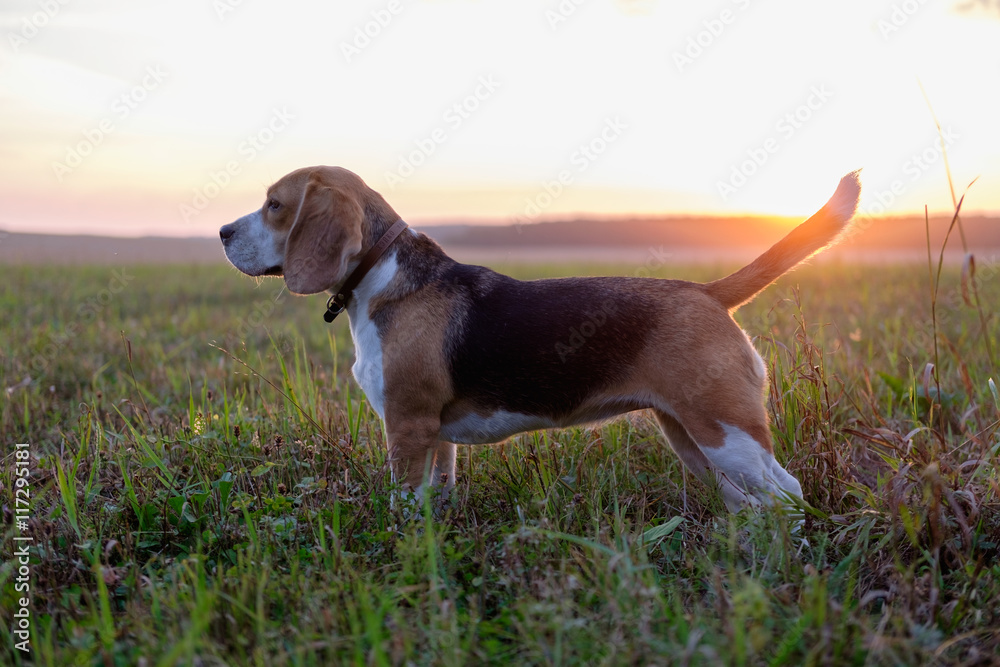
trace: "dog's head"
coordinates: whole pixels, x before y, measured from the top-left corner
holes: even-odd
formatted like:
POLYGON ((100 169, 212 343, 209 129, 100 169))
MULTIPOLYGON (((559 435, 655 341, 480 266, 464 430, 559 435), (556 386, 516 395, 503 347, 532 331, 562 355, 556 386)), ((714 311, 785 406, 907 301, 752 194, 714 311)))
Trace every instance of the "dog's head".
POLYGON ((365 239, 372 237, 371 222, 366 218, 370 210, 388 209, 389 217, 397 217, 379 195, 373 191, 354 173, 338 167, 319 166, 299 169, 284 176, 270 187, 262 208, 222 227, 220 234, 227 258, 239 271, 252 276, 283 276, 290 291, 299 294, 312 294, 331 289, 342 282, 361 257, 365 239))

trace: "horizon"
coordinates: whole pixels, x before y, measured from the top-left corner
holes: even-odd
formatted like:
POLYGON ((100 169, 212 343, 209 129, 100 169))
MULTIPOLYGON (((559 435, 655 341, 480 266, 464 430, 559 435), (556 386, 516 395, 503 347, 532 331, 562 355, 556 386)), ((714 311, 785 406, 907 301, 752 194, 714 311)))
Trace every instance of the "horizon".
POLYGON ((956 198, 974 180, 964 215, 994 215, 1000 212, 1000 84, 984 74, 1000 61, 1000 12, 965 0, 934 4, 852 0, 833 7, 807 7, 785 0, 764 4, 733 0, 710 7, 676 7, 654 0, 619 0, 613 3, 383 0, 336 8, 302 1, 279 6, 226 0, 209 5, 188 0, 165 6, 140 6, 112 0, 98 8, 17 0, 0 12, 5 41, 0 81, 8 107, 0 156, 1 229, 21 233, 188 237, 212 237, 220 226, 260 206, 266 186, 290 170, 309 164, 339 164, 359 174, 413 226, 498 225, 581 219, 723 216, 804 219, 824 204, 844 174, 861 166, 864 188, 860 211, 868 216, 950 215, 954 207, 944 162, 948 158, 956 198))
MULTIPOLYGON (((747 233, 752 234, 763 230, 772 235, 758 242, 765 245, 778 240, 780 236, 805 220, 796 217, 749 214, 657 214, 641 215, 625 213, 608 215, 572 214, 560 217, 520 223, 515 220, 492 222, 445 221, 407 224, 424 233, 444 233, 448 243, 454 243, 455 237, 447 234, 447 230, 516 230, 520 239, 520 230, 550 226, 562 226, 580 223, 600 228, 618 224, 650 225, 684 222, 702 222, 717 223, 725 227, 737 223, 746 223, 752 227, 747 233)), ((118 230, 124 233, 56 231, 14 230, 0 226, 0 243, 11 236, 36 236, 69 239, 73 238, 114 239, 120 240, 217 241, 218 233, 212 230, 199 234, 185 234, 183 230, 168 230, 134 233, 130 229, 118 230), (183 232, 174 235, 170 231, 183 232)), ((859 211, 852 223, 864 231, 885 223, 919 224, 922 231, 925 220, 923 214, 908 214, 871 216, 859 211)), ((1000 213, 968 211, 960 214, 966 228, 980 229, 983 221, 997 225, 997 235, 1000 239, 1000 213)), ((681 247, 690 245, 695 237, 704 236, 702 240, 693 241, 694 245, 727 247, 733 244, 732 239, 708 242, 712 234, 699 229, 693 237, 687 229, 681 247)), ((955 213, 928 214, 931 234, 936 235, 948 227, 955 213)), ((883 242, 874 244, 889 250, 913 246, 913 238, 898 238, 896 244, 883 242)), ((649 239, 632 234, 624 245, 644 246, 651 242, 655 232, 649 239)), ((978 250, 993 249, 997 244, 992 241, 978 250)), ((572 245, 580 239, 566 239, 567 245, 572 245)), ((482 244, 482 237, 471 241, 475 245, 482 244)), ((991 228, 986 234, 991 240, 994 235, 991 228)))

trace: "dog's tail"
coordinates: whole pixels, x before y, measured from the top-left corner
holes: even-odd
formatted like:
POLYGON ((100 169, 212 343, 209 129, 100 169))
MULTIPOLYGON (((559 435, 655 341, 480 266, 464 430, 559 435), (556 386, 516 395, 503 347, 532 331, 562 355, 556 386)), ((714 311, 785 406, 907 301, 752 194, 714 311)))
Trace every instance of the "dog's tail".
POLYGON ((746 303, 779 277, 813 255, 836 242, 856 212, 861 189, 858 170, 844 176, 832 197, 818 212, 793 230, 750 264, 727 277, 705 284, 706 291, 727 309, 734 310, 746 303))

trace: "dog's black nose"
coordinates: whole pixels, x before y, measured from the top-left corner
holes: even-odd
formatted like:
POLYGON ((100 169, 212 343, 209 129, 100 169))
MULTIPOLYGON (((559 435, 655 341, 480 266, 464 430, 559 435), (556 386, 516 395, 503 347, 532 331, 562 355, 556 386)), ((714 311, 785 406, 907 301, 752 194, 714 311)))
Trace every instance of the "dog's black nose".
POLYGON ((224 243, 230 239, 235 233, 236 229, 234 224, 230 223, 221 227, 219 232, 221 240, 224 243))

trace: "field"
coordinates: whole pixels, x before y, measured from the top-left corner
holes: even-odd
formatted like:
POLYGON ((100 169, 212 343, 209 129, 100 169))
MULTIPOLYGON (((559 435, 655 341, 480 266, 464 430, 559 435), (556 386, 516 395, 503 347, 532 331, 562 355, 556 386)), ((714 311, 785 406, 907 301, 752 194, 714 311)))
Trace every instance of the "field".
MULTIPOLYGON (((880 267, 820 262, 785 277, 736 315, 770 366, 769 409, 778 458, 802 483, 807 503, 804 525, 775 510, 727 515, 717 491, 686 475, 649 418, 640 413, 597 427, 522 435, 500 445, 460 449, 456 495, 445 509, 393 506, 382 427, 349 374, 353 356, 346 318, 325 325, 322 297, 291 298, 274 279, 257 284, 226 267, 7 267, 1 290, 3 464, 0 468, 4 524, 0 594, 5 626, 29 629, 27 652, 18 633, 0 632, 0 663, 47 665, 607 665, 1000 664, 1000 402, 996 364, 1000 359, 1000 258, 979 257, 977 279, 946 266, 935 291, 936 263, 880 267), (29 469, 30 512, 15 502, 20 467, 29 469), (27 577, 14 553, 28 543, 27 577)), ((501 266, 523 278, 587 273, 635 275, 640 266, 501 266)), ((658 268, 657 275, 704 280, 720 276, 726 267, 658 268)))

